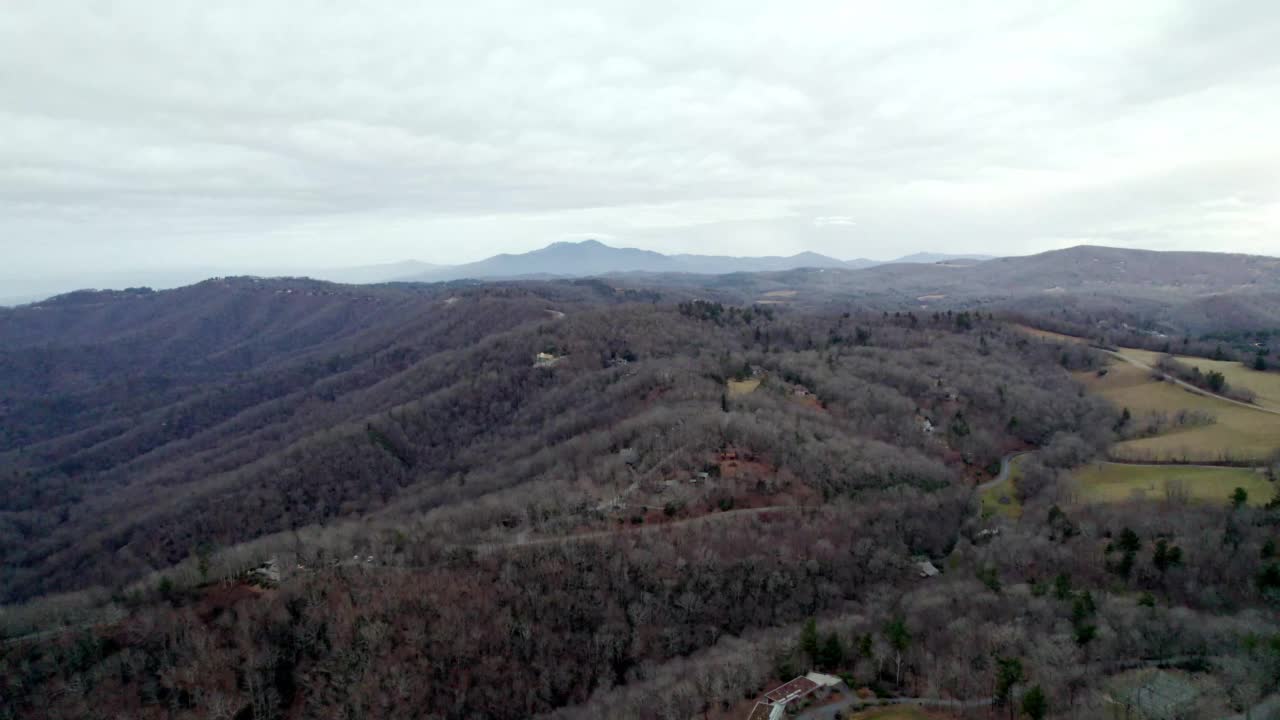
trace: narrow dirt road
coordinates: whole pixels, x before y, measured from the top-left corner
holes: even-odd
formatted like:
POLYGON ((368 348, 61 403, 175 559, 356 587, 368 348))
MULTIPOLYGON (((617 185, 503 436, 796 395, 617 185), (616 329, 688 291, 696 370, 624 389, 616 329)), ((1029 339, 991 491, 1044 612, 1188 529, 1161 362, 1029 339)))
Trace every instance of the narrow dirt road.
POLYGON ((716 522, 729 518, 757 515, 773 512, 791 512, 803 510, 805 506, 797 505, 777 505, 754 508, 747 508, 717 512, 688 519, 619 529, 610 529, 565 535, 530 538, 520 537, 506 541, 463 546, 476 550, 480 555, 514 548, 564 544, 659 532, 701 524, 716 522))

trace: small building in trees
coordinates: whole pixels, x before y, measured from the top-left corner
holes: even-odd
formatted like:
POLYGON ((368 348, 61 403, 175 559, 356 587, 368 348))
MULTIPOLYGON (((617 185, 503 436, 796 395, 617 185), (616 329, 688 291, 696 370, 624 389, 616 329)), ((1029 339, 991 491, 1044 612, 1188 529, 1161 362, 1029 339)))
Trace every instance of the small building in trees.
POLYGON ((917 422, 922 432, 928 435, 935 433, 935 426, 931 419, 923 415, 917 415, 917 422))
POLYGON ((822 690, 840 686, 842 681, 837 677, 815 672, 811 672, 806 675, 791 680, 766 693, 753 708, 747 720, 778 720, 785 716, 788 705, 822 690))
POLYGON ((281 580, 281 573, 276 558, 270 558, 259 566, 249 570, 246 574, 246 578, 249 583, 265 587, 274 587, 278 586, 281 580))

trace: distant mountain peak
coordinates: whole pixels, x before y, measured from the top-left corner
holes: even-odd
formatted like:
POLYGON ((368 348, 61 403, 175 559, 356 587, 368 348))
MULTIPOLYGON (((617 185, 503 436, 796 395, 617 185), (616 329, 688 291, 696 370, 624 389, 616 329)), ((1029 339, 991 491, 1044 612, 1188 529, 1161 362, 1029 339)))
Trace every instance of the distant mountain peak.
POLYGON ((553 242, 544 249, 559 247, 606 248, 611 249, 619 249, 608 245, 594 238, 577 241, 568 240, 553 242))

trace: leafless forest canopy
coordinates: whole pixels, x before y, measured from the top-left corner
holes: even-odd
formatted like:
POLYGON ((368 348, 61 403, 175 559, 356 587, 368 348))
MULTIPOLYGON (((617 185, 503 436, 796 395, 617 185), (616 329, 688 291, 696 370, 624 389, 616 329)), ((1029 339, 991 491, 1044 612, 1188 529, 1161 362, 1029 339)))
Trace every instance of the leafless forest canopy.
POLYGON ((0 651, 0 717, 273 718, 691 718, 731 712, 776 681, 819 667, 878 694, 1015 704, 1034 686, 1049 698, 1049 717, 1098 717, 1112 675, 1162 660, 1196 673, 1215 668, 1232 707, 1247 708, 1280 686, 1274 507, 1192 503, 1174 496, 1095 506, 1076 503, 1067 471, 1100 457, 1125 430, 1120 409, 1086 393, 1070 373, 1101 371, 1110 344, 1268 364, 1272 326, 1248 321, 1209 331, 1198 319, 1171 330, 1204 303, 1086 294, 1049 301, 990 297, 911 308, 878 291, 859 303, 828 287, 794 301, 754 304, 751 297, 797 274, 714 279, 697 288, 686 278, 347 286, 304 280, 216 279, 178 290, 82 292, 0 314, 0 651), (1002 460, 1029 450, 1017 488, 1021 519, 983 515, 975 486, 1001 476, 1002 460), (1086 338, 1063 344, 1026 334, 1024 324, 1086 338), (943 568, 939 578, 918 577, 923 557, 943 568), (1011 658, 1022 671, 1001 693, 1011 658))

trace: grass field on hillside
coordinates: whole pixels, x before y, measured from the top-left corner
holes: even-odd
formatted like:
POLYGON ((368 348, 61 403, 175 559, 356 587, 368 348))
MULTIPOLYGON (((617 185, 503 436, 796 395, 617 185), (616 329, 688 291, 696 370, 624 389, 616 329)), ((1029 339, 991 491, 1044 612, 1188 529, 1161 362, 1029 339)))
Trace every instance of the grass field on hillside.
MULTIPOLYGON (((1175 359, 1188 367, 1198 368, 1204 374, 1215 371, 1223 374, 1229 386, 1251 390, 1256 395, 1255 404, 1265 408, 1280 410, 1280 373, 1261 372, 1235 361, 1216 361, 1198 357, 1177 355, 1175 359)), ((1120 354, 1140 362, 1154 367, 1165 354, 1158 352, 1121 347, 1120 354)))
POLYGON ((1128 364, 1117 362, 1108 366, 1106 375, 1100 377, 1095 373, 1081 373, 1076 376, 1090 391, 1101 395, 1118 408, 1128 408, 1137 419, 1153 411, 1173 414, 1182 409, 1203 411, 1217 418, 1213 424, 1176 429, 1159 436, 1126 441, 1115 445, 1112 452, 1117 459, 1198 462, 1263 460, 1280 445, 1280 416, 1191 392, 1170 382, 1152 380, 1149 372, 1128 364))
POLYGON ((1160 352, 1131 348, 1119 348, 1118 353, 1126 357, 1131 358, 1141 363, 1154 367, 1165 354, 1160 352))
POLYGON ((1203 374, 1213 371, 1222 372, 1229 386, 1251 390, 1256 396, 1254 403, 1262 407, 1280 410, 1280 373, 1261 372, 1234 361, 1215 361, 1202 358, 1178 356, 1176 359, 1189 366, 1198 368, 1203 374))
POLYGON ((733 397, 748 394, 755 391, 759 387, 761 383, 760 379, 753 378, 745 380, 731 380, 727 382, 729 396, 733 397))
MULTIPOLYGON (((1118 409, 1127 408, 1139 420, 1156 411, 1172 416, 1182 410, 1206 413, 1216 419, 1212 424, 1174 426, 1157 436, 1124 441, 1113 446, 1111 454, 1117 460, 1161 462, 1247 462, 1264 460, 1280 447, 1280 416, 1189 391, 1173 383, 1153 380, 1149 371, 1123 362, 1112 362, 1102 377, 1092 372, 1080 373, 1076 376, 1089 391, 1103 396, 1118 409)), ((1229 383, 1257 393, 1257 406, 1280 410, 1280 375, 1256 371, 1239 363, 1180 356, 1179 360, 1206 373, 1215 370, 1223 373, 1229 383)), ((1154 368, 1164 353, 1121 347, 1119 354, 1154 368)), ((1061 342, 1083 343, 1083 339, 1019 325, 1021 331, 1039 338, 1061 342)), ((1012 512, 1006 504, 992 510, 1012 512)), ((990 506, 984 496, 984 509, 990 506)))
MULTIPOLYGON (((1280 410, 1280 373, 1256 371, 1251 366, 1235 361, 1217 361, 1193 356, 1175 355, 1175 359, 1188 366, 1197 368, 1203 373, 1214 371, 1221 372, 1229 385, 1250 390, 1256 394, 1256 404, 1266 408, 1280 410)), ((1086 343, 1086 339, 1017 324, 1018 329, 1025 333, 1042 339, 1075 344, 1086 343)), ((1165 353, 1155 351, 1123 347, 1118 350, 1119 354, 1152 367, 1156 366, 1165 353)))
POLYGON ((1170 496, 1167 487, 1181 488, 1183 496, 1191 500, 1227 503, 1235 488, 1240 487, 1247 490, 1251 505, 1263 505, 1275 495, 1275 489, 1265 476, 1249 468, 1160 466, 1127 465, 1112 463, 1092 463, 1076 471, 1073 477, 1079 502, 1114 502, 1140 498, 1151 500, 1160 500, 1170 496))

